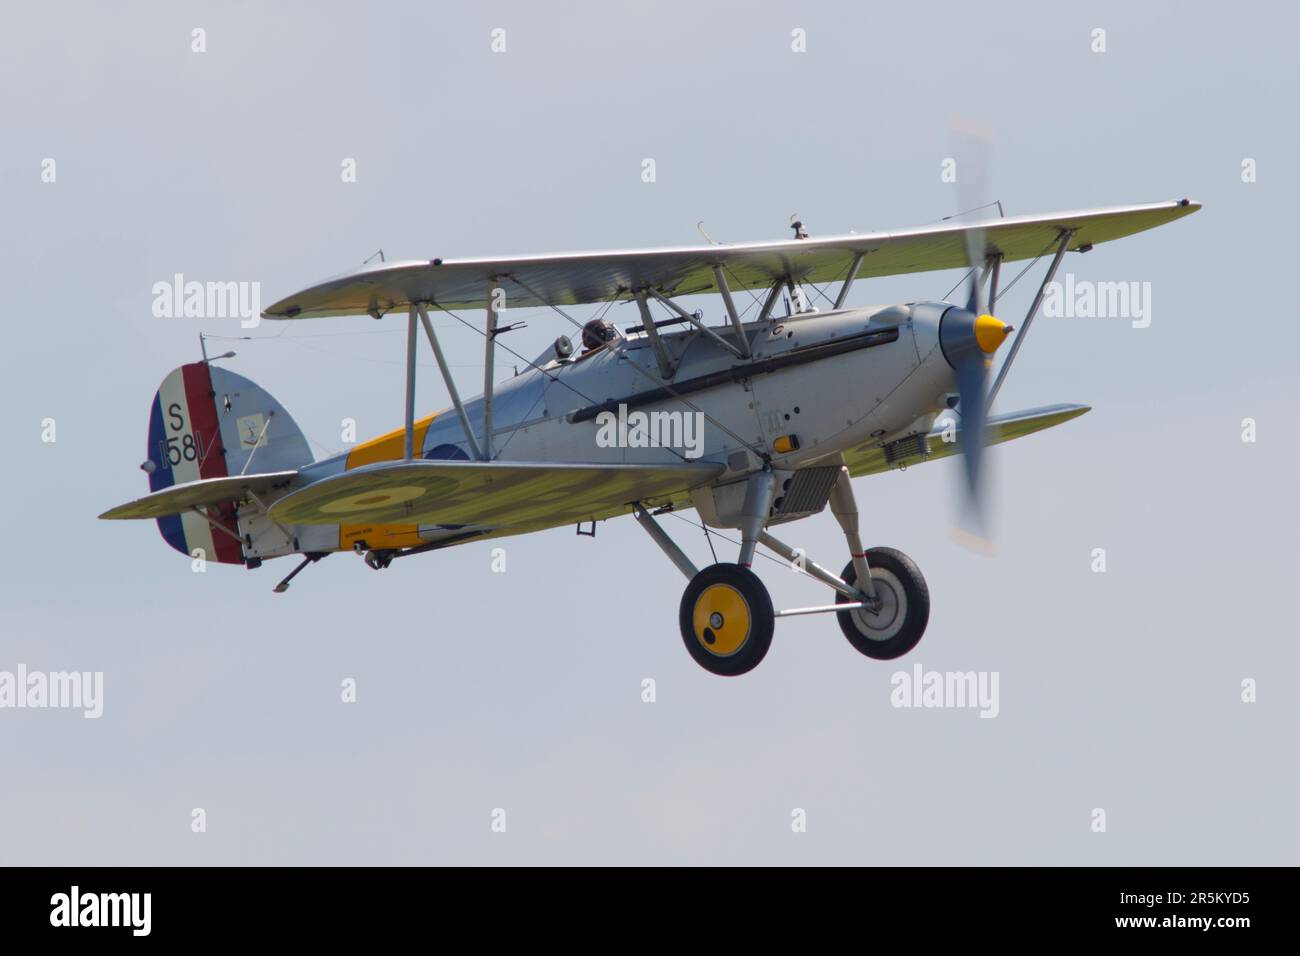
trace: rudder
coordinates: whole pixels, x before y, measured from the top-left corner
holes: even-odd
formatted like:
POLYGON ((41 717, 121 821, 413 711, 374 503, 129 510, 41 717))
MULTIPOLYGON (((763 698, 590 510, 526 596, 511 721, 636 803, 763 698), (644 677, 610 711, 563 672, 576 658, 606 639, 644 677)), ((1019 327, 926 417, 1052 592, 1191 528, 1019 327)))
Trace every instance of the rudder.
MULTIPOLYGON (((290 415, 270 394, 242 376, 204 361, 177 367, 163 380, 151 404, 146 467, 151 492, 194 480, 253 473, 296 469, 313 461, 307 441, 290 415)), ((238 534, 235 500, 210 509, 210 517, 232 533, 213 528, 205 517, 191 511, 156 519, 161 535, 173 549, 191 556, 198 550, 206 560, 243 565, 244 557, 238 534)))

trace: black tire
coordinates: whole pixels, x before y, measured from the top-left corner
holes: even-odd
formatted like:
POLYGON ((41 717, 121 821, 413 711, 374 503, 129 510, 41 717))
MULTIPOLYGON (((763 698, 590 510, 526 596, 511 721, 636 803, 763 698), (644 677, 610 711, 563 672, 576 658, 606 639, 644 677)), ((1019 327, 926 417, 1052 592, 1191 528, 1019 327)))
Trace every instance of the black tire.
POLYGON ((710 672, 722 676, 737 676, 751 670, 761 662, 770 648, 775 618, 770 597, 766 588, 751 570, 735 564, 719 563, 703 569, 690 581, 681 599, 679 621, 682 636, 687 649, 695 661, 710 672))
MULTIPOLYGON (((930 603, 927 585, 919 569, 906 554, 891 548, 872 548, 865 553, 878 596, 884 602, 881 611, 875 614, 866 609, 836 612, 840 627, 853 647, 864 655, 877 660, 888 660, 900 657, 912 650, 921 639, 928 623, 930 603)), ((856 574, 851 561, 842 572, 842 580, 851 585, 856 584, 856 574)), ((836 603, 849 603, 849 599, 837 593, 836 603)))

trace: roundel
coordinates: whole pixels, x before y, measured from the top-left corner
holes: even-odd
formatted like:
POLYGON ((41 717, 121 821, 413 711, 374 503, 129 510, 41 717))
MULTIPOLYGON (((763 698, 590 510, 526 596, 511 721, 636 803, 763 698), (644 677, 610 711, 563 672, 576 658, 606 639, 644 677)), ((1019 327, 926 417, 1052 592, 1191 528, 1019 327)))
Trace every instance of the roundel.
POLYGON ((344 495, 318 505, 317 509, 321 512, 331 514, 354 514, 372 510, 389 508, 420 497, 428 491, 425 487, 414 485, 386 487, 344 495))

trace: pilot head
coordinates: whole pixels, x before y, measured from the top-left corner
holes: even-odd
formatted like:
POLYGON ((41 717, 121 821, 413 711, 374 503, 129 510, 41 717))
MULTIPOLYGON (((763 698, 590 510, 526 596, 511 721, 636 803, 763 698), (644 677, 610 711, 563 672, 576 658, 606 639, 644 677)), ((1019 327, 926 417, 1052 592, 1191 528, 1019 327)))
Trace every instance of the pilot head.
POLYGON ((617 336, 616 331, 611 323, 598 319, 589 320, 583 327, 581 337, 584 351, 588 352, 598 348, 617 336))

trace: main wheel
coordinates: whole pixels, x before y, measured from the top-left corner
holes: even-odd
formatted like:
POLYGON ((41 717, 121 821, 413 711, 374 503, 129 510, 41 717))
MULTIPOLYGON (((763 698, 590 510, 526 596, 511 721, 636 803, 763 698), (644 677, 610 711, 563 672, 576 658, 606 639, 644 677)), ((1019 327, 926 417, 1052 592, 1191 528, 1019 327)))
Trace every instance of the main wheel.
MULTIPOLYGON (((885 660, 897 658, 914 648, 924 634, 928 621, 930 603, 927 585, 920 571, 906 554, 891 548, 872 548, 865 553, 877 597, 881 603, 877 611, 864 608, 836 612, 840 626, 852 646, 863 654, 874 659, 885 660)), ((856 584, 856 573, 851 561, 842 574, 842 579, 850 585, 856 584)), ((836 603, 849 603, 849 599, 838 593, 836 603)))
POLYGON ((719 563, 701 570, 689 583, 681 600, 679 620, 684 643, 694 660, 710 672, 723 676, 736 676, 750 671, 760 663, 770 647, 775 618, 770 597, 764 585, 752 571, 739 565, 719 563))

